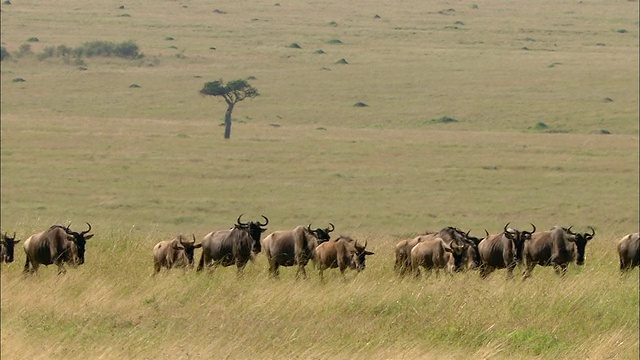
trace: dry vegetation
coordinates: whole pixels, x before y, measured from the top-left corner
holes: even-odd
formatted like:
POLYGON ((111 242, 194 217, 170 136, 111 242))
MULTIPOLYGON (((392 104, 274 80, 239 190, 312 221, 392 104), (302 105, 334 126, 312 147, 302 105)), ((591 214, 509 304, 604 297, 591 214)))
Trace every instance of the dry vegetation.
POLYGON ((33 4, 16 0, 2 6, 2 44, 11 54, 1 67, 1 228, 23 239, 55 222, 92 223, 96 237, 88 243, 86 264, 59 277, 54 268, 42 268, 37 276, 23 277, 24 254, 18 246, 15 263, 1 266, 1 359, 155 359, 222 358, 299 359, 638 358, 638 269, 623 277, 618 274, 615 241, 638 228, 638 6, 634 1, 438 2, 288 2, 272 3, 172 1, 121 3, 69 0, 33 4), (293 269, 284 269, 280 281, 270 280, 261 254, 239 280, 231 267, 209 274, 175 271, 152 277, 151 247, 157 242, 182 233, 203 237, 208 231, 229 227, 241 212, 248 218, 270 217, 269 232, 305 224, 336 224, 337 231, 367 241, 374 252, 362 274, 343 280, 332 271, 323 285, 312 270, 308 281, 294 281, 293 269), (506 221, 522 228, 533 222, 542 230, 557 223, 597 229, 584 267, 571 266, 566 278, 557 278, 549 268, 535 268, 532 279, 506 281, 501 270, 482 282, 475 271, 450 277, 398 280, 393 273, 393 246, 398 240, 449 225, 470 229, 475 236, 500 230, 506 221), (197 95, 205 81, 251 77, 262 96, 237 104, 230 141, 222 139, 224 102, 197 95), (94 40, 134 41, 145 55, 143 59, 87 58, 77 62, 54 57, 38 60, 37 54, 49 46, 77 47, 94 40), (31 54, 17 55, 21 46, 32 37, 31 54), (449 116, 457 122, 437 121, 449 116))

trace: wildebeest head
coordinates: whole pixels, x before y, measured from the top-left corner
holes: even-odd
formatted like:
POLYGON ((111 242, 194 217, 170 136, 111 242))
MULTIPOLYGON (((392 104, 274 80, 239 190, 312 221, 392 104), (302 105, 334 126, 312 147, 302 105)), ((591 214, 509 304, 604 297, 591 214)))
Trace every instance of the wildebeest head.
POLYGON ((334 224, 330 223, 329 223, 331 228, 323 228, 325 229, 319 228, 313 229, 311 228, 311 224, 309 224, 307 228, 310 232, 314 233, 317 239, 317 241, 318 245, 326 241, 330 241, 330 235, 329 233, 335 230, 334 224))
POLYGON ((504 234, 508 239, 512 240, 515 246, 516 250, 516 258, 519 262, 522 258, 522 254, 525 241, 530 240, 532 234, 536 232, 536 227, 531 223, 533 229, 531 232, 514 229, 508 227, 510 223, 507 223, 504 228, 504 234))
POLYGON ((253 241, 253 245, 252 247, 254 253, 261 253, 261 244, 260 240, 262 233, 268 229, 264 227, 269 223, 269 219, 266 216, 262 215, 265 221, 264 223, 257 222, 251 221, 247 223, 243 223, 241 220, 242 214, 238 217, 236 227, 246 228, 253 241))
MULTIPOLYGON (((479 238, 470 235, 470 230, 465 235, 466 239, 466 243, 468 246, 464 254, 463 258, 463 262, 466 263, 468 268, 474 269, 480 266, 481 262, 481 258, 478 249, 479 243, 485 238, 479 238)), ((490 236, 485 228, 486 237, 490 236)))
POLYGON ((469 246, 467 242, 455 241, 455 240, 450 243, 448 247, 445 247, 445 251, 450 252, 454 260, 454 271, 458 271, 462 270, 463 263, 464 261, 465 255, 469 246))
POLYGON ((357 240, 353 243, 354 251, 352 255, 351 268, 359 272, 365 269, 366 265, 366 255, 372 255, 375 253, 370 251, 366 250, 366 248, 368 241, 365 240, 365 245, 359 245, 357 240))
POLYGON ((571 231, 571 227, 566 229, 569 234, 573 235, 576 248, 577 252, 576 265, 584 265, 586 245, 588 241, 592 240, 595 235, 595 231, 591 226, 587 227, 591 230, 591 233, 575 233, 571 231))
POLYGON ((14 231, 13 237, 9 237, 6 232, 2 234, 2 238, 0 241, 2 245, 2 252, 0 262, 10 263, 14 261, 14 249, 15 245, 21 241, 19 240, 15 240, 16 235, 14 231))
MULTIPOLYGON (((70 230, 70 224, 66 227, 59 225, 55 225, 51 227, 53 228, 57 227, 62 229, 66 232, 67 236, 67 240, 73 242, 76 246, 77 255, 78 259, 77 258, 78 265, 83 264, 85 260, 84 256, 85 252, 86 241, 92 238, 95 234, 88 234, 91 230, 91 226, 87 221, 88 230, 80 232, 80 233, 70 230)), ((69 261, 72 254, 65 254, 65 261, 69 261)))
POLYGON ((195 234, 192 234, 193 242, 188 240, 182 235, 178 235, 178 240, 182 246, 174 246, 174 250, 184 250, 185 255, 188 261, 188 266, 193 266, 194 262, 194 252, 196 248, 202 247, 202 244, 195 244, 196 241, 195 234))

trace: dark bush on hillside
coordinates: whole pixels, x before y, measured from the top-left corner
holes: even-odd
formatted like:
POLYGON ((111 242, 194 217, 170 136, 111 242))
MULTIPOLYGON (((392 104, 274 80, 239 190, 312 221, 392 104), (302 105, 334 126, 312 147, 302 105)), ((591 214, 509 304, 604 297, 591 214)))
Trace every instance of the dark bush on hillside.
POLYGON ((0 61, 2 61, 7 58, 11 56, 10 55, 7 49, 3 46, 1 47, 0 48, 0 61))
POLYGON ((139 53, 139 49, 137 44, 130 40, 117 44, 107 41, 94 41, 85 43, 81 46, 75 49, 74 50, 74 54, 78 57, 86 56, 87 57, 92 57, 96 56, 109 57, 113 56, 132 59, 142 58, 144 56, 139 53))
POLYGON ((436 123, 451 123, 458 122, 458 120, 454 118, 446 116, 442 116, 442 117, 430 120, 433 122, 436 123))
POLYGON ((16 58, 17 57, 21 57, 32 54, 32 52, 30 44, 26 44, 26 43, 21 45, 17 53, 15 53, 16 58))

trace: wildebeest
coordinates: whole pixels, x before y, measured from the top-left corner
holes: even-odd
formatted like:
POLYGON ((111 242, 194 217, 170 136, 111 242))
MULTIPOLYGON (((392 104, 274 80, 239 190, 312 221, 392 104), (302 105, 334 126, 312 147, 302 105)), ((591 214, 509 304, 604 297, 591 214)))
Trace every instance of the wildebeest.
MULTIPOLYGON (((478 269, 482 262, 478 249, 478 244, 485 238, 479 238, 474 236, 470 236, 467 232, 467 244, 469 245, 463 255, 462 259, 463 265, 462 269, 469 270, 478 269)), ((487 231, 485 230, 486 235, 489 235, 487 231)))
POLYGON ((448 244, 440 237, 435 238, 429 239, 420 242, 413 247, 410 254, 412 272, 413 271, 416 277, 420 277, 420 267, 423 267, 429 275, 434 268, 438 277, 440 269, 444 269, 447 273, 452 274, 463 266, 463 258, 469 246, 466 242, 453 241, 448 244))
POLYGON ((624 272, 640 265, 640 238, 639 233, 632 233, 625 236, 618 242, 617 247, 618 252, 620 261, 620 270, 624 272))
POLYGON ((453 227, 446 227, 435 233, 427 233, 408 240, 402 240, 398 242, 395 248, 395 259, 394 270, 401 276, 405 275, 407 270, 411 269, 411 263, 410 254, 413 247, 419 243, 430 239, 441 238, 447 243, 454 241, 464 242, 467 235, 462 231, 453 227))
POLYGON ((483 278, 496 269, 507 268, 507 278, 512 278, 514 269, 517 263, 522 261, 522 250, 524 246, 524 242, 531 238, 532 234, 536 231, 535 225, 531 224, 533 230, 530 232, 508 228, 509 224, 508 222, 501 233, 497 234, 489 235, 478 244, 478 251, 482 260, 480 268, 480 276, 483 278))
POLYGON ((5 263, 12 263, 14 260, 14 250, 15 244, 19 244, 20 240, 15 240, 16 236, 15 231, 12 238, 6 232, 2 235, 2 239, 0 241, 0 262, 5 263))
POLYGON ((253 254, 261 252, 261 244, 260 242, 261 234, 267 229, 263 227, 269 223, 267 216, 261 215, 265 219, 265 223, 253 222, 244 223, 241 221, 242 213, 233 228, 229 230, 223 230, 211 232, 205 236, 202 242, 202 252, 197 269, 197 271, 201 271, 206 266, 211 269, 221 265, 225 267, 235 264, 237 268, 238 274, 241 274, 248 261, 253 259, 253 254))
POLYGON ((590 227, 592 233, 576 233, 571 231, 571 227, 567 228, 559 226, 555 226, 549 230, 536 233, 531 236, 525 243, 523 250, 523 259, 525 267, 523 278, 524 279, 530 276, 533 269, 536 265, 545 266, 553 266, 557 274, 565 275, 569 262, 576 260, 577 265, 583 265, 585 257, 585 250, 587 242, 592 239, 595 234, 595 230, 590 227))
POLYGON ((196 244, 195 234, 192 234, 193 241, 190 241, 182 235, 178 235, 176 239, 162 241, 155 245, 153 249, 154 267, 154 274, 159 273, 162 267, 169 269, 176 267, 193 267, 194 261, 194 252, 196 248, 202 247, 202 244, 196 244))
POLYGON ((58 274, 66 272, 64 266, 64 262, 73 262, 73 258, 77 256, 77 265, 83 264, 84 260, 86 241, 92 238, 95 234, 88 234, 91 230, 91 225, 87 223, 89 229, 80 233, 70 230, 70 226, 54 225, 42 232, 33 235, 26 239, 23 246, 26 256, 26 260, 24 268, 25 273, 36 273, 40 264, 45 265, 55 264, 58 268, 58 274))
POLYGON ((310 223, 307 227, 302 226, 298 226, 292 230, 282 230, 273 232, 263 239, 262 244, 265 254, 269 263, 269 273, 276 278, 279 274, 279 266, 292 266, 297 265, 296 278, 302 274, 303 278, 307 278, 305 268, 310 259, 313 259, 314 250, 320 244, 331 239, 329 234, 336 228, 330 223, 331 229, 327 228, 323 229, 312 229, 310 223))
POLYGON ((357 241, 345 236, 341 236, 336 239, 324 242, 320 244, 315 248, 314 255, 314 262, 319 271, 320 279, 323 280, 323 270, 331 268, 338 268, 343 276, 346 269, 348 268, 355 269, 358 273, 366 268, 366 256, 375 254, 373 252, 366 250, 367 240, 364 245, 359 245, 357 241))

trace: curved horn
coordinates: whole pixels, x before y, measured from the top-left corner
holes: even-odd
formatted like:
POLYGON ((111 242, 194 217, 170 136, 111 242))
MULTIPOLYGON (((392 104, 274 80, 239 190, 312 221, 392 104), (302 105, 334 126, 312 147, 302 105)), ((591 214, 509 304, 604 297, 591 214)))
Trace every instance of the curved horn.
POLYGON ((244 215, 242 214, 241 213, 237 220, 237 224, 240 225, 245 226, 249 224, 246 223, 242 223, 241 221, 241 217, 244 215))
MULTIPOLYGON (((16 232, 14 232, 13 236, 13 240, 15 240, 16 236, 16 232)), ((595 236, 595 232, 594 230, 594 234, 595 236)))
POLYGON ((92 227, 91 227, 90 223, 87 222, 86 224, 88 225, 88 230, 84 231, 79 234, 84 235, 90 232, 92 227))
POLYGON ((536 229, 535 225, 531 223, 529 224, 532 226, 533 230, 532 229, 531 234, 535 233, 536 229))
POLYGON ((490 236, 489 235, 488 231, 485 229, 484 230, 486 234, 486 237, 490 236))
POLYGON ((368 240, 365 240, 364 248, 366 248, 367 244, 368 244, 368 240))
POLYGON ((567 230, 568 233, 572 235, 576 235, 576 233, 571 231, 572 226, 570 226, 567 230))
POLYGON ((505 233, 509 232, 508 229, 507 229, 510 223, 511 222, 507 223, 504 227, 504 231, 505 233))
POLYGON ((196 242, 196 238, 194 233, 192 233, 193 241, 194 244, 196 242))
POLYGON ((465 237, 468 238, 471 231, 471 228, 467 233, 466 231, 465 237))
MULTIPOLYGON (((593 228, 590 226, 587 227, 590 229, 591 229, 592 233, 591 232, 591 237, 595 236, 595 232, 594 228, 593 228)), ((15 234, 14 232, 14 236, 15 238, 15 234)))
POLYGON ((331 223, 329 223, 331 227, 331 230, 327 229, 327 232, 333 232, 335 230, 335 226, 331 223))
POLYGON ((258 223, 259 226, 262 227, 266 226, 269 222, 269 220, 266 216, 262 215, 261 216, 265 219, 265 223, 263 224, 259 222, 258 223))
POLYGON ((307 228, 310 232, 314 232, 318 229, 312 229, 311 226, 311 222, 307 227, 307 228))

